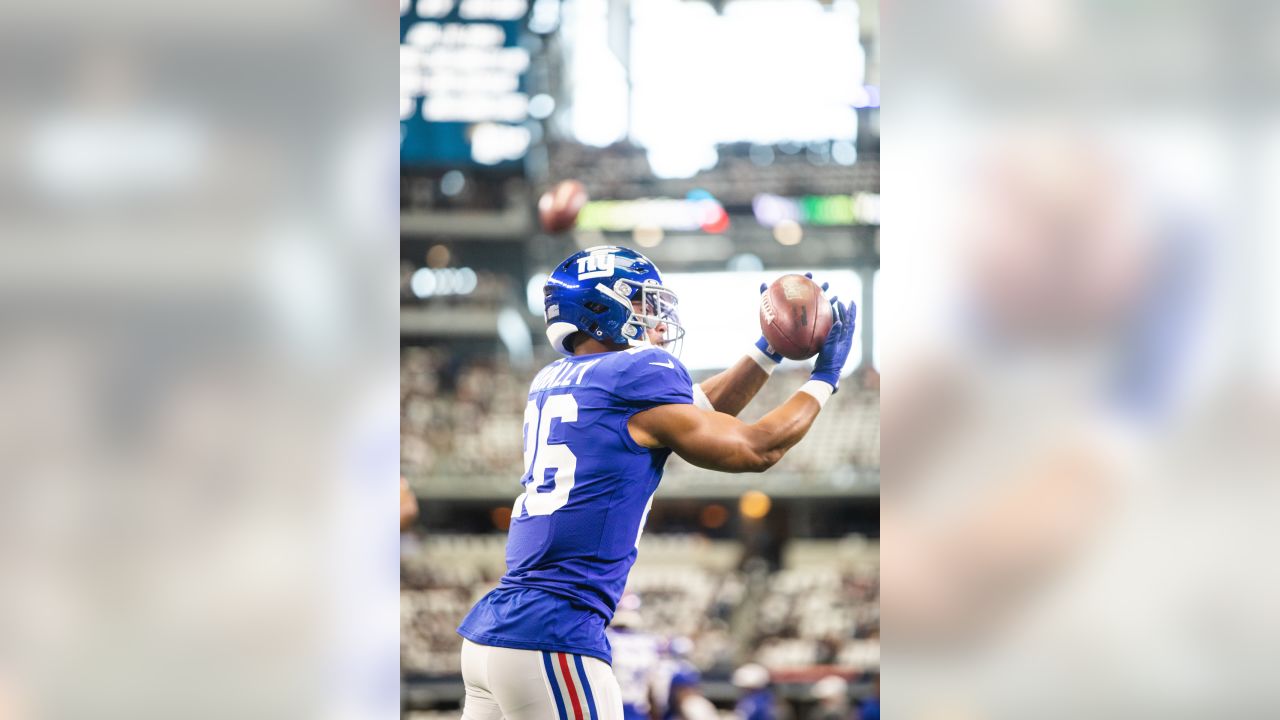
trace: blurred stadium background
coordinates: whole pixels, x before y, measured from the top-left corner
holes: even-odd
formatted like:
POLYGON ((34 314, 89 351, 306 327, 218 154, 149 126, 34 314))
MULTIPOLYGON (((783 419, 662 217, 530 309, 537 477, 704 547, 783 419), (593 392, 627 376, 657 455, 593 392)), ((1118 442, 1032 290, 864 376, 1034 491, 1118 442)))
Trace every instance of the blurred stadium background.
MULTIPOLYGON (((756 287, 786 272, 811 270, 843 297, 859 300, 858 338, 848 376, 806 440, 766 475, 725 475, 701 471, 673 458, 653 506, 629 589, 639 597, 645 632, 693 641, 687 658, 702 670, 702 692, 729 716, 738 693, 729 681, 734 669, 753 661, 769 667, 783 717, 818 717, 812 685, 833 674, 848 680, 849 706, 842 717, 873 716, 879 668, 879 382, 875 325, 879 250, 879 92, 877 3, 851 0, 401 0, 401 468, 419 501, 421 516, 401 542, 401 698, 407 718, 457 717, 462 693, 455 628, 463 613, 502 574, 505 534, 521 471, 520 425, 529 380, 553 355, 542 333, 541 284, 553 264, 578 249, 600 244, 628 244, 653 258, 678 293, 689 330, 682 357, 698 380, 735 361, 758 335, 756 287), (542 234, 534 211, 538 195, 559 180, 582 181, 592 197, 573 232, 542 234)), ((743 415, 753 419, 795 390, 806 377, 802 363, 787 364, 743 415)))

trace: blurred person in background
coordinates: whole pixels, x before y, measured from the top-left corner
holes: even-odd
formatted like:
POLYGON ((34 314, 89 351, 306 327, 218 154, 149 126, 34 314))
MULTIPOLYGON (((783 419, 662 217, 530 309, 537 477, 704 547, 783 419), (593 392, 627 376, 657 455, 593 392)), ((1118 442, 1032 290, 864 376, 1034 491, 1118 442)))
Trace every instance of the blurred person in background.
POLYGON ((873 692, 871 696, 861 699, 858 704, 858 720, 880 720, 880 673, 876 672, 874 677, 873 692))
POLYGON ((703 696, 701 689, 701 673, 687 658, 693 647, 692 641, 683 637, 671 638, 664 649, 664 656, 660 662, 655 689, 655 717, 659 720, 713 720, 719 716, 711 702, 703 696))
POLYGON ((741 720, 778 720, 775 696, 771 687, 771 679, 768 670, 759 664, 749 663, 736 669, 732 676, 731 683, 741 690, 742 694, 735 707, 735 716, 741 720))
POLYGON ((618 682, 622 700, 624 720, 650 720, 660 661, 660 639, 642 631, 643 619, 639 611, 641 603, 638 596, 628 593, 619 602, 618 609, 606 634, 613 651, 612 670, 618 682))
POLYGON ((854 716, 849 704, 848 683, 841 677, 833 675, 823 678, 813 685, 811 692, 818 703, 809 716, 811 720, 851 720, 854 716))
POLYGON ((417 500, 406 478, 401 477, 400 486, 400 529, 402 533, 412 526, 418 515, 419 510, 417 500))

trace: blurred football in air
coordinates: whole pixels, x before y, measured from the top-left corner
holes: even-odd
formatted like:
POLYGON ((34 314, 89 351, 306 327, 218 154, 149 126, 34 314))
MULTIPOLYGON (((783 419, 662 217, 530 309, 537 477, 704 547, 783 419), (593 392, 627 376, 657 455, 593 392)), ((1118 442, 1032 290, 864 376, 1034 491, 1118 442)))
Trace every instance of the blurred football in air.
POLYGON ((760 297, 759 319, 762 333, 772 348, 785 357, 794 360, 803 360, 815 356, 821 348, 833 323, 833 311, 821 288, 812 280, 800 274, 789 274, 781 277, 772 283, 760 297))
POLYGON ((544 231, 550 233, 559 233, 571 229, 575 224, 579 213, 588 200, 588 195, 582 183, 576 180, 564 180, 551 187, 540 198, 538 204, 539 220, 544 231))

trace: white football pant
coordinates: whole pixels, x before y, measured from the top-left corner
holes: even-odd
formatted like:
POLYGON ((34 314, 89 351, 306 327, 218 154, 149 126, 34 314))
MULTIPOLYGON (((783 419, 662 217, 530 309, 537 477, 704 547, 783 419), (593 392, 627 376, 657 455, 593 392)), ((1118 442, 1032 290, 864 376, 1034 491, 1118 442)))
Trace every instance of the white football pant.
POLYGON ((487 646, 464 640, 461 655, 462 671, 466 694, 462 720, 623 720, 623 713, 620 689, 610 666, 596 658, 565 653, 515 649, 487 646))

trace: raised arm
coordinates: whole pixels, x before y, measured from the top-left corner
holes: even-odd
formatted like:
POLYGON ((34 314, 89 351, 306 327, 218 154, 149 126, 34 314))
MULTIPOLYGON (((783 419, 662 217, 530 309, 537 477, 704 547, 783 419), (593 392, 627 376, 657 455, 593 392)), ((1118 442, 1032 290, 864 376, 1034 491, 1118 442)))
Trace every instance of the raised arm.
POLYGON ((683 404, 662 405, 636 414, 629 423, 629 430, 637 443, 649 448, 668 447, 691 463, 705 468, 726 472, 762 472, 773 465, 805 435, 822 406, 817 398, 805 392, 797 392, 786 402, 755 423, 747 424, 730 415, 683 404))
POLYGON ((847 358, 852 341, 854 319, 852 302, 847 309, 832 301, 837 318, 820 353, 810 380, 785 402, 754 423, 744 423, 730 415, 685 404, 661 405, 635 414, 627 424, 631 436, 641 446, 650 448, 667 447, 688 461, 701 467, 727 472, 762 472, 773 465, 806 434, 827 398, 837 390, 840 372, 847 358))
MULTIPOLYGON (((736 416, 748 405, 784 358, 774 351, 762 335, 755 343, 754 347, 731 367, 699 383, 695 391, 695 402, 701 407, 736 416), (700 393, 706 402, 698 402, 700 393)), ((767 289, 767 283, 759 286, 762 295, 767 289)), ((821 287, 824 292, 829 288, 825 282, 821 287)), ((806 277, 813 278, 813 273, 806 273, 806 277)))
POLYGON ((734 416, 741 412, 750 402, 769 378, 769 373, 755 360, 750 356, 744 356, 729 368, 701 382, 698 386, 714 410, 734 416))

